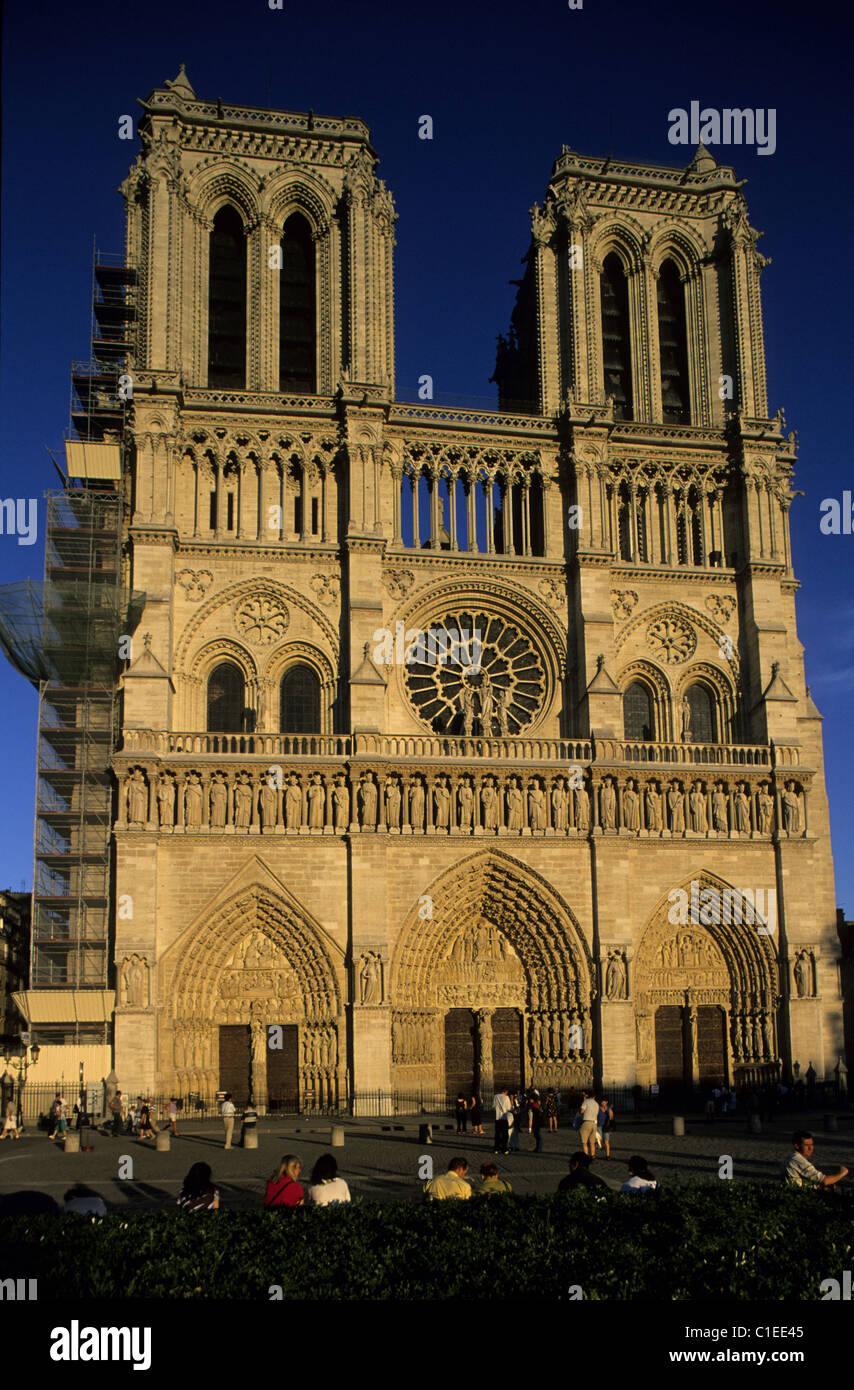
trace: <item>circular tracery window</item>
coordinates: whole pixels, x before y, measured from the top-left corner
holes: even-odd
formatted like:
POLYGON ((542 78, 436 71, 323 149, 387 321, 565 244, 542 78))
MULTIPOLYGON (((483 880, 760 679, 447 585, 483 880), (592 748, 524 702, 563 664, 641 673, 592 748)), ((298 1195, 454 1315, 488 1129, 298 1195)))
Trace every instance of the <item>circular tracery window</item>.
POLYGON ((408 630, 404 681, 409 698, 420 719, 437 734, 497 736, 518 734, 534 719, 542 705, 546 690, 545 665, 527 633, 510 620, 474 608, 441 615, 426 629, 408 630))

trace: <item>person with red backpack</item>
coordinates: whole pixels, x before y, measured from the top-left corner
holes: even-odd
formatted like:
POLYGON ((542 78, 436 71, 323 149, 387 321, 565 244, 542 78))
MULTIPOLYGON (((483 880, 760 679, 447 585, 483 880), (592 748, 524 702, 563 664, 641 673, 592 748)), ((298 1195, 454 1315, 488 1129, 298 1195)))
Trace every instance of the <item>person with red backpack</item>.
POLYGON ((276 1171, 267 1184, 264 1202, 265 1209, 291 1208, 304 1205, 304 1190, 298 1179, 301 1167, 300 1158, 287 1153, 282 1159, 276 1171))

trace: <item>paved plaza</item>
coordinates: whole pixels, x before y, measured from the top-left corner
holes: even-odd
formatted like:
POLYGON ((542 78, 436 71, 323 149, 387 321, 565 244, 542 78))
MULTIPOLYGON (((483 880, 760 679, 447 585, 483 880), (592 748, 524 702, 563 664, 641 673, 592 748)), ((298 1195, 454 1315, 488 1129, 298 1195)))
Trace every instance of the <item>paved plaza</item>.
MULTIPOLYGON (((183 1177, 193 1163, 202 1160, 210 1163, 224 1209, 259 1209, 267 1181, 285 1152, 299 1155, 305 1179, 318 1155, 333 1151, 353 1196, 382 1201, 420 1198, 419 1164, 423 1154, 432 1156, 435 1174, 443 1173, 451 1156, 465 1154, 475 1183, 482 1162, 493 1159, 518 1194, 550 1195, 566 1172, 568 1155, 578 1148, 578 1136, 567 1122, 554 1134, 543 1133, 543 1153, 533 1153, 533 1137, 523 1132, 518 1154, 494 1156, 491 1122, 484 1136, 457 1136, 453 1123, 433 1121, 433 1145, 420 1144, 418 1116, 384 1119, 341 1119, 345 1146, 331 1150, 331 1119, 261 1119, 258 1150, 223 1149, 223 1130, 220 1121, 200 1121, 181 1128, 168 1153, 156 1153, 153 1142, 123 1136, 117 1140, 87 1130, 93 1152, 67 1155, 41 1131, 30 1130, 19 1142, 6 1142, 0 1152, 0 1196, 25 1188, 48 1193, 59 1202, 72 1182, 83 1181, 97 1191, 111 1208, 120 1210, 157 1208, 174 1204, 183 1177), (133 1158, 132 1177, 119 1178, 120 1159, 133 1158)), ((735 1181, 777 1180, 780 1162, 791 1152, 791 1132, 796 1128, 810 1129, 816 1136, 816 1165, 825 1170, 843 1163, 854 1172, 854 1111, 838 1115, 838 1133, 824 1133, 821 1113, 778 1116, 759 1136, 749 1132, 745 1117, 719 1117, 709 1125, 700 1116, 686 1120, 686 1136, 674 1138, 670 1118, 634 1120, 618 1117, 609 1161, 597 1157, 593 1168, 614 1190, 625 1179, 627 1156, 640 1152, 665 1184, 718 1181, 720 1157, 731 1156, 735 1181)))

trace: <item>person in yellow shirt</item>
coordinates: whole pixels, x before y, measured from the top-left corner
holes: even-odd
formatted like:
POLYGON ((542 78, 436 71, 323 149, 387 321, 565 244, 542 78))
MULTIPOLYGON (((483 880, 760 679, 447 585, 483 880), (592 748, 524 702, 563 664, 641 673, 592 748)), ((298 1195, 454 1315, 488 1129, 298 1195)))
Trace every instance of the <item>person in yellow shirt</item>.
POLYGON ((450 1161, 448 1170, 443 1176, 427 1181, 424 1186, 424 1192, 427 1200, 441 1200, 449 1198, 468 1199, 472 1197, 472 1189, 465 1177, 469 1167, 468 1162, 462 1157, 455 1157, 450 1161))

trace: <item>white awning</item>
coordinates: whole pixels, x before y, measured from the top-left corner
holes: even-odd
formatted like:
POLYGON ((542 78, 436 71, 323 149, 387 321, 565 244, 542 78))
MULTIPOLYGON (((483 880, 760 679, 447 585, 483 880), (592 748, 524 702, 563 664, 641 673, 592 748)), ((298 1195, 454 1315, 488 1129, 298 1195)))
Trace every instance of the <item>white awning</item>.
POLYGON ((30 1026, 71 1023, 105 1023, 111 1020, 116 998, 114 990, 20 990, 12 994, 14 1002, 30 1026))

